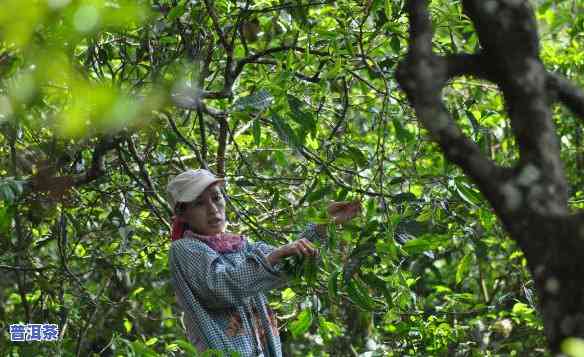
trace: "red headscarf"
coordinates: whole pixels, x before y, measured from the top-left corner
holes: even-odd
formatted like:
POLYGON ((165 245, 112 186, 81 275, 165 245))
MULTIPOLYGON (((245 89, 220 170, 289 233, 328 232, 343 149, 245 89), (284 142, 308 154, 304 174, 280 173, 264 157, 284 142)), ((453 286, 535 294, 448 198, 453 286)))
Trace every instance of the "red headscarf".
POLYGON ((182 238, 183 235, 187 227, 186 223, 181 217, 177 216, 173 216, 172 219, 171 240, 174 241, 178 239, 182 238))

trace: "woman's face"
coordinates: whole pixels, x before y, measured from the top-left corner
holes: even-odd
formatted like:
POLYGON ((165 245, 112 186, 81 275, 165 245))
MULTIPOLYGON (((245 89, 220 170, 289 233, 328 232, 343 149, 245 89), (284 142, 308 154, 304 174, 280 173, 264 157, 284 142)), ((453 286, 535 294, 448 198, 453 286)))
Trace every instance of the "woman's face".
POLYGON ((206 235, 213 235, 221 233, 225 231, 226 222, 225 215, 225 202, 219 184, 213 184, 207 187, 203 193, 194 201, 186 204, 186 208, 184 212, 183 217, 189 224, 195 233, 206 235))

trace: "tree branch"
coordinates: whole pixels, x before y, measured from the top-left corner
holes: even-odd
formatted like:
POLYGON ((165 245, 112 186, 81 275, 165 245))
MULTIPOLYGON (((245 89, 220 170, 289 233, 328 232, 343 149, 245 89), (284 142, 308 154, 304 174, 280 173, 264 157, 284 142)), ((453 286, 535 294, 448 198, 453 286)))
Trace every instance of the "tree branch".
POLYGON ((207 152, 208 148, 206 136, 206 125, 205 123, 203 114, 201 110, 197 110, 197 114, 199 121, 199 128, 201 144, 201 152, 202 160, 205 164, 205 169, 209 169, 206 165, 207 161, 207 152))
MULTIPOLYGON (((233 50, 230 46, 227 55, 227 60, 224 78, 224 83, 223 88, 219 91, 209 91, 201 90, 198 94, 198 98, 203 99, 224 99, 232 96, 232 86, 235 80, 241 73, 245 65, 251 63, 255 63, 263 57, 274 53, 292 50, 304 53, 308 52, 320 56, 329 56, 328 53, 320 51, 314 51, 296 46, 279 46, 262 51, 239 60, 233 67, 233 50)), ((222 113, 211 108, 205 109, 204 104, 199 104, 198 101, 184 102, 180 101, 179 105, 186 108, 193 108, 198 105, 202 105, 203 110, 215 117, 222 115, 222 113)))
POLYGON ((0 270, 19 271, 42 271, 50 269, 55 269, 55 267, 53 266, 45 266, 36 268, 34 267, 16 266, 0 265, 0 270))
POLYGON ((520 161, 517 167, 517 180, 525 167, 530 167, 537 171, 537 176, 529 185, 542 185, 537 194, 533 190, 528 189, 530 209, 534 209, 562 214, 567 213, 568 188, 560 155, 560 143, 553 124, 551 112, 548 103, 547 81, 548 75, 539 57, 539 43, 536 18, 528 1, 509 1, 499 0, 495 1, 463 0, 463 10, 471 19, 475 27, 484 58, 484 68, 493 75, 493 80, 501 88, 514 135, 518 141, 520 161), (538 201, 542 204, 532 204, 538 201))
POLYGON ((75 186, 83 185, 95 180, 104 174, 106 170, 105 167, 105 157, 106 153, 115 148, 118 144, 121 138, 115 138, 109 135, 107 135, 100 138, 97 144, 94 149, 92 158, 92 162, 91 166, 86 173, 74 177, 73 182, 75 186))
POLYGON ((167 201, 162 198, 156 189, 150 176, 145 166, 144 160, 139 157, 134 144, 133 140, 131 136, 127 137, 127 142, 130 154, 139 167, 139 170, 148 189, 149 190, 145 190, 145 193, 152 195, 165 210, 167 214, 171 215, 173 211, 172 209, 167 202, 167 201))
POLYGON ((408 9, 410 20, 410 42, 409 51, 406 59, 399 64, 396 74, 398 82, 407 95, 421 123, 429 132, 432 139, 439 144, 447 159, 459 165, 481 188, 484 193, 492 199, 497 195, 498 185, 497 178, 502 176, 502 169, 498 167, 482 153, 477 144, 467 138, 457 126, 446 109, 441 99, 441 92, 448 79, 457 75, 461 75, 470 70, 474 73, 482 73, 477 66, 479 57, 466 55, 445 57, 436 56, 432 52, 432 30, 426 0, 413 0, 408 2, 408 9))
MULTIPOLYGON (((298 2, 290 2, 263 8, 255 9, 245 10, 246 13, 252 14, 256 13, 265 13, 275 11, 290 9, 298 9, 306 7, 310 7, 331 4, 335 2, 332 0, 326 0, 324 1, 316 1, 304 3, 302 4, 298 2)), ((242 8, 241 11, 244 11, 242 8)))
POLYGON ((93 298, 91 294, 84 286, 82 282, 77 275, 73 274, 68 265, 67 260, 67 221, 64 212, 61 212, 61 216, 55 233, 58 237, 57 238, 58 254, 60 259, 62 271, 76 283, 80 290, 82 294, 90 303, 95 304, 93 298))
POLYGON ((123 151, 121 147, 118 147, 117 149, 120 162, 122 166, 128 175, 140 186, 144 189, 144 199, 146 203, 162 223, 170 230, 171 226, 167 219, 165 219, 156 206, 151 202, 149 193, 147 189, 142 182, 130 169, 128 165, 123 157, 123 151))
POLYGON ((215 108, 207 106, 201 99, 206 98, 226 98, 230 96, 226 93, 222 93, 216 92, 213 95, 207 96, 210 92, 200 92, 200 90, 193 88, 189 88, 191 89, 186 89, 179 93, 173 93, 172 96, 173 102, 179 107, 184 109, 195 110, 200 110, 206 114, 216 118, 222 117, 228 114, 215 108))
POLYGON ((177 127, 175 122, 174 121, 171 117, 170 113, 164 113, 172 129, 182 142, 186 145, 194 152, 201 167, 205 167, 207 166, 206 162, 204 162, 201 154, 198 148, 192 143, 184 137, 177 127))
POLYGON ((481 79, 489 80, 495 82, 495 78, 494 75, 488 72, 484 62, 486 60, 485 56, 478 54, 452 54, 444 57, 446 61, 447 81, 456 77, 468 75, 481 79))
MULTIPOLYGON (((16 245, 17 251, 14 257, 14 262, 16 266, 20 266, 23 261, 26 263, 27 259, 26 259, 28 248, 30 244, 30 239, 24 235, 21 218, 21 214, 17 204, 15 215, 14 213, 15 231, 17 241, 16 245)), ((16 277, 16 283, 20 296, 25 318, 30 322, 31 316, 31 310, 29 302, 26 295, 27 276, 26 271, 18 271, 15 273, 16 277)), ((12 174, 16 179, 17 175, 17 151, 16 147, 18 126, 8 126, 8 130, 10 134, 8 139, 10 147, 12 169, 12 174)))
POLYGON ((201 98, 213 98, 217 99, 222 98, 228 98, 232 96, 232 86, 237 76, 234 69, 234 61, 233 44, 229 42, 226 35, 221 28, 218 18, 212 3, 210 0, 204 0, 208 13, 211 18, 215 30, 226 53, 226 63, 224 73, 224 82, 223 89, 218 92, 205 92, 201 93, 201 98))
POLYGON ((212 21, 213 25, 214 28, 219 37, 221 43, 226 51, 232 47, 230 43, 228 41, 226 36, 222 30, 220 25, 219 20, 212 3, 210 0, 205 0, 204 2, 207 9, 207 11, 212 21))
POLYGON ((296 46, 289 46, 285 45, 283 46, 273 47, 249 56, 238 61, 234 72, 236 75, 240 74, 246 64, 254 62, 265 56, 280 52, 292 50, 298 52, 304 53, 308 52, 315 55, 325 57, 330 57, 329 53, 321 51, 314 50, 310 50, 302 47, 296 46))
POLYGON ((551 73, 547 73, 546 82, 548 93, 551 97, 552 101, 558 100, 562 103, 576 115, 580 117, 580 119, 584 120, 584 92, 568 80, 556 74, 551 73))
POLYGON ((226 117, 219 119, 220 128, 219 129, 218 144, 217 159, 216 157, 217 167, 217 173, 219 177, 225 177, 225 155, 227 146, 228 124, 226 117))
POLYGON ((108 290, 112 281, 113 273, 107 280, 105 284, 101 288, 94 300, 92 301, 93 305, 93 311, 90 316, 85 322, 80 330, 76 340, 76 357, 81 356, 84 339, 90 327, 94 320, 97 315, 98 310, 100 307, 100 302, 99 300, 104 293, 104 292, 108 290))
POLYGON ((339 131, 345 120, 349 105, 349 98, 348 87, 346 79, 343 76, 342 81, 343 88, 342 105, 342 112, 339 114, 337 122, 329 135, 327 140, 330 141, 337 133, 339 131))

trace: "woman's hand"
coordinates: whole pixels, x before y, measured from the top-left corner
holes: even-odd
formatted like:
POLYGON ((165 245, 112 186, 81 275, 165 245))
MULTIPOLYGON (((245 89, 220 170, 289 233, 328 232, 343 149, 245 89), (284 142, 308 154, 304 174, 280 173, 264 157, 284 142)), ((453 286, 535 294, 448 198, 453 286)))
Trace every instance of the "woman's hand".
POLYGON ((303 238, 287 244, 279 248, 278 248, 268 255, 267 259, 272 266, 279 263, 282 259, 291 256, 318 256, 318 249, 307 239, 303 238))
POLYGON ((343 224, 357 216, 361 211, 361 204, 359 200, 352 201, 334 202, 328 206, 327 210, 329 215, 333 218, 336 224, 343 224))

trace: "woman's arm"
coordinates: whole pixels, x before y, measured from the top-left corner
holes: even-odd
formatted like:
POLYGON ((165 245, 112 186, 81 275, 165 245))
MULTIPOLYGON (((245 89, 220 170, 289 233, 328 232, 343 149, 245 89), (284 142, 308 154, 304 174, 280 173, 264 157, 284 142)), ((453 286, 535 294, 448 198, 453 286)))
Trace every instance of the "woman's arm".
POLYGON ((281 262, 285 258, 291 256, 314 256, 318 255, 318 251, 314 245, 306 238, 303 238, 287 244, 272 251, 267 257, 268 262, 273 266, 274 266, 281 262))
MULTIPOLYGON (((318 251, 311 242, 326 240, 327 234, 327 224, 309 224, 307 228, 301 235, 302 238, 272 251, 267 257, 272 267, 281 262, 283 258, 296 255, 313 256, 318 255, 318 251)), ((334 202, 327 207, 327 211, 333 222, 337 224, 342 224, 356 217, 361 211, 361 205, 359 200, 348 202, 334 202)))

